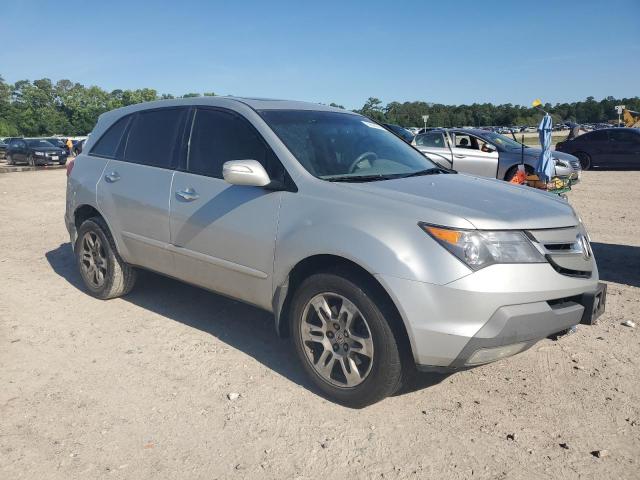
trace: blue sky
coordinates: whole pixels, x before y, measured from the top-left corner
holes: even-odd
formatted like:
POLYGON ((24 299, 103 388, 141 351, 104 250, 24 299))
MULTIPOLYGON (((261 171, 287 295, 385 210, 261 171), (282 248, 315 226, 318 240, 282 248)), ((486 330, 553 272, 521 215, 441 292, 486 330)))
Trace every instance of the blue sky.
POLYGON ((451 104, 482 102, 527 104, 536 96, 551 103, 611 95, 619 97, 640 95, 640 0, 574 1, 399 1, 276 1, 170 1, 145 2, 112 0, 103 2, 14 0, 2 8, 0 39, 0 74, 8 81, 48 77, 55 81, 64 78, 107 89, 148 87, 176 95, 197 92, 294 99, 325 103, 334 102, 358 109, 370 95, 380 98, 383 102, 417 100, 451 104), (43 35, 47 30, 58 34, 43 35))

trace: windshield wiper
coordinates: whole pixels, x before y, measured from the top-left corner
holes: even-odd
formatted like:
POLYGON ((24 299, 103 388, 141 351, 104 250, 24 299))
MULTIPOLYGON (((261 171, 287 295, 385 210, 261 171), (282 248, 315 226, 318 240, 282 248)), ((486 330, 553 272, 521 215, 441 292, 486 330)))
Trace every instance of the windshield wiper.
POLYGON ((411 177, 431 175, 445 173, 451 173, 451 171, 446 170, 442 168, 436 167, 432 168, 426 169, 425 170, 421 170, 408 174, 402 176, 399 178, 406 178, 411 177))
POLYGON ((380 174, 376 175, 347 175, 335 176, 323 178, 323 180, 334 182, 370 182, 375 181, 392 179, 401 177, 402 176, 397 174, 389 175, 383 175, 380 174))

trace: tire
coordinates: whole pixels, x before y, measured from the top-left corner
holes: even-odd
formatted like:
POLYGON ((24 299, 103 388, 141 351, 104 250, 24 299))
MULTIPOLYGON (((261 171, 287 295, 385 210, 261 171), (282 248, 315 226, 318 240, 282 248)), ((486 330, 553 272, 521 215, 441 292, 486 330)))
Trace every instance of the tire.
POLYGON ((36 165, 35 157, 34 157, 31 155, 30 154, 27 158, 27 163, 30 167, 31 166, 35 167, 36 165))
POLYGON ((7 155, 6 157, 7 161, 7 165, 15 165, 14 161, 13 160, 11 155, 7 155))
POLYGON ((102 217, 93 217, 83 222, 79 229, 74 251, 77 265, 86 288, 91 295, 97 298, 105 300, 122 296, 130 292, 135 283, 137 273, 134 268, 122 260, 116 249, 114 240, 102 217), (93 264, 94 269, 90 270, 93 264))
POLYGON ((578 152, 574 154, 579 160, 583 171, 590 170, 591 168, 591 157, 587 154, 583 152, 578 152))
POLYGON ((373 299, 381 297, 373 295, 374 290, 369 282, 347 272, 335 273, 317 273, 305 279, 293 295, 290 312, 291 328, 295 349, 306 373, 321 392, 331 400, 349 407, 361 408, 379 401, 393 394, 401 387, 403 371, 399 344, 389 322, 394 320, 393 316, 385 304, 373 299), (354 312, 355 307, 356 311, 351 322, 346 322, 345 311, 354 312), (325 305, 320 308, 313 305, 325 305))

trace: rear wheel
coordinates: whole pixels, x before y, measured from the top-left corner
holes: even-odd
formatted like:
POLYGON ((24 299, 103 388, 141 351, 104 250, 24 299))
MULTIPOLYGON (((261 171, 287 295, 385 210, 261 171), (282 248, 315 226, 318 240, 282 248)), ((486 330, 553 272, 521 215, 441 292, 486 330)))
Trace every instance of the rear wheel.
POLYGON ((583 152, 578 152, 574 155, 579 159, 581 166, 582 170, 589 170, 591 167, 591 159, 589 155, 583 152))
POLYGON ((103 219, 99 217, 94 217, 83 222, 79 229, 75 247, 75 254, 78 267, 85 285, 92 296, 102 299, 108 299, 125 295, 130 292, 134 285, 136 277, 136 269, 124 262, 117 252, 114 241, 103 219))
POLYGON ((383 312, 385 307, 377 304, 369 289, 357 279, 330 273, 319 273, 311 276, 304 281, 294 295, 291 307, 292 329, 296 351, 306 372, 317 387, 331 399, 347 406, 359 408, 376 402, 394 393, 400 387, 402 380, 401 356, 395 336, 383 312))

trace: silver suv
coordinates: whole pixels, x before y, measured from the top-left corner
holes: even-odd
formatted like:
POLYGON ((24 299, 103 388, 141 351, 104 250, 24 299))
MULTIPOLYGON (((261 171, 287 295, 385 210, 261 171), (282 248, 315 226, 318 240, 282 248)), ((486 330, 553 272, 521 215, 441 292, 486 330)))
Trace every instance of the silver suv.
POLYGON ((345 405, 361 407, 391 395, 416 369, 453 371, 491 362, 526 350, 539 340, 580 323, 591 323, 603 310, 606 291, 601 284, 585 228, 569 203, 552 195, 495 180, 464 175, 440 167, 381 126, 357 114, 316 104, 243 98, 207 97, 154 102, 122 108, 101 115, 82 153, 69 165, 65 219, 81 275, 90 294, 103 300, 127 294, 134 286, 137 268, 152 270, 257 306, 273 313, 278 334, 291 337, 302 366, 323 394, 345 405))

